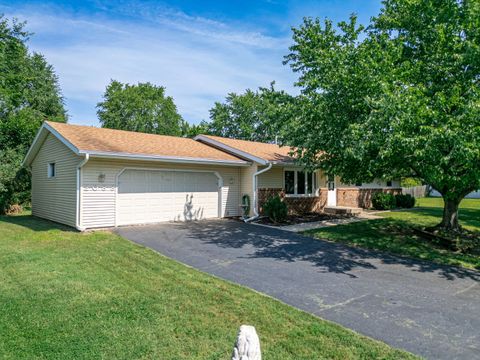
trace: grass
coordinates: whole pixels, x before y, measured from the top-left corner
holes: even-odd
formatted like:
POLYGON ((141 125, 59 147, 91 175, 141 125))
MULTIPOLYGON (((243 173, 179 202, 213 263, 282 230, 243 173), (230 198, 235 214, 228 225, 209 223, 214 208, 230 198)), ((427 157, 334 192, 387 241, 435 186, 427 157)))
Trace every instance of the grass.
MULTIPOLYGON (((443 202, 441 198, 422 198, 417 200, 417 204, 414 209, 402 211, 396 211, 381 213, 382 219, 365 221, 308 231, 305 234, 318 238, 347 244, 369 249, 373 249, 434 262, 436 263, 463 267, 471 269, 480 269, 480 256, 449 251, 436 247, 430 243, 419 238, 412 233, 412 227, 433 226, 440 222, 443 209, 443 202)), ((474 231, 480 231, 480 199, 464 199, 460 206, 460 222, 465 228, 474 231)))
POLYGON ((357 334, 340 326, 307 314, 266 296, 197 271, 107 232, 81 234, 55 224, 28 216, 0 217, 0 355, 5 359, 228 359, 240 324, 250 324, 255 326, 260 335, 264 359, 406 359, 415 357, 410 354, 357 334))

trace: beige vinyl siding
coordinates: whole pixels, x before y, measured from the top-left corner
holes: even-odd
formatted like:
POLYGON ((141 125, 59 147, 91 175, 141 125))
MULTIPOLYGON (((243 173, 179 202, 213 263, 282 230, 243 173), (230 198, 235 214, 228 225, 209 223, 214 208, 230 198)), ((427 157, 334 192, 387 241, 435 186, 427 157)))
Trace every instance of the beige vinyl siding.
POLYGON ((253 175, 257 170, 257 164, 252 164, 251 166, 245 167, 240 168, 240 203, 242 195, 248 195, 250 198, 250 214, 248 215, 253 215, 253 175))
POLYGON ((271 169, 266 172, 259 175, 258 178, 258 186, 261 190, 261 188, 283 188, 284 184, 283 185, 284 167, 277 167, 273 166, 271 169))
MULTIPOLYGON (((268 171, 259 175, 259 188, 269 188, 284 189, 284 170, 295 169, 299 170, 302 168, 294 167, 287 167, 275 166, 268 171)), ((320 169, 314 172, 316 179, 317 189, 326 186, 326 179, 324 174, 320 169)))
POLYGON ((32 215, 47 219, 74 227, 76 224, 76 179, 76 169, 82 158, 76 155, 52 134, 48 134, 46 138, 31 165, 32 171, 32 215), (48 178, 48 163, 55 163, 55 177, 48 178))
POLYGON ((82 208, 81 223, 85 228, 106 227, 115 226, 116 202, 116 176, 125 168, 160 169, 166 169, 215 171, 219 173, 223 180, 223 185, 221 193, 221 213, 223 217, 234 216, 238 216, 240 208, 239 191, 240 186, 239 173, 240 171, 238 167, 221 166, 178 164, 170 163, 157 163, 137 161, 114 160, 98 159, 91 158, 82 169, 81 208, 82 208), (99 182, 99 174, 105 174, 105 179, 103 183, 99 182))

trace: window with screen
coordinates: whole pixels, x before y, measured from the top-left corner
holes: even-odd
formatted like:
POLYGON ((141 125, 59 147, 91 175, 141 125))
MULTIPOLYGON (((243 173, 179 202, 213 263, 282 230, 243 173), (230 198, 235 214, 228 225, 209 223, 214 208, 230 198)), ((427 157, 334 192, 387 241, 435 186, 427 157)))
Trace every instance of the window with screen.
POLYGON ((294 194, 295 192, 295 172, 293 171, 285 171, 284 175, 285 179, 285 190, 286 194, 294 194))
POLYGON ((284 177, 285 191, 287 195, 310 196, 315 194, 316 186, 316 181, 315 174, 311 172, 306 172, 298 170, 286 170, 284 173, 284 177))

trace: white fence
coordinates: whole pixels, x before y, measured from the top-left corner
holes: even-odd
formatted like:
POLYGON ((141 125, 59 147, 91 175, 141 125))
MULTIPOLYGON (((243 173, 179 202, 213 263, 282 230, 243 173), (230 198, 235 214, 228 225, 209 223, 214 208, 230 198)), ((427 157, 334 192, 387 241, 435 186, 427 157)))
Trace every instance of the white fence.
POLYGON ((425 185, 421 186, 409 187, 408 188, 404 187, 402 187, 402 193, 404 194, 408 194, 416 198, 424 197, 429 195, 429 186, 425 185))

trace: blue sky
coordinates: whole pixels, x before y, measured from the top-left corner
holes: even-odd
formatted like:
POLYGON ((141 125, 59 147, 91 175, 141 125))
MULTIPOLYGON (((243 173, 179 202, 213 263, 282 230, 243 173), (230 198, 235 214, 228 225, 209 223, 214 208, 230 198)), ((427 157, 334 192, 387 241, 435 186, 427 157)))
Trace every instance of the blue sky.
POLYGON ((29 42, 30 49, 42 53, 57 72, 71 122, 78 124, 98 125, 95 106, 100 100, 107 84, 112 79, 130 83, 149 82, 166 87, 167 94, 173 97, 180 113, 188 122, 195 123, 208 118, 209 112, 215 101, 223 101, 228 92, 242 92, 246 89, 266 86, 275 79, 278 88, 293 93, 298 92, 293 86, 296 77, 287 66, 281 64, 291 42, 291 26, 298 26, 304 16, 328 18, 338 21, 346 19, 352 13, 356 13, 361 23, 367 23, 371 16, 376 15, 381 7, 380 0, 351 0, 285 1, 269 0, 247 1, 134 1, 130 0, 110 1, 72 1, 68 2, 30 1, 0 1, 0 13, 28 22, 27 29, 35 34, 29 42))

